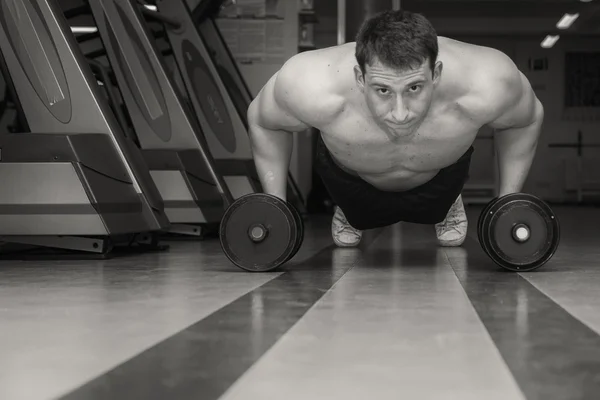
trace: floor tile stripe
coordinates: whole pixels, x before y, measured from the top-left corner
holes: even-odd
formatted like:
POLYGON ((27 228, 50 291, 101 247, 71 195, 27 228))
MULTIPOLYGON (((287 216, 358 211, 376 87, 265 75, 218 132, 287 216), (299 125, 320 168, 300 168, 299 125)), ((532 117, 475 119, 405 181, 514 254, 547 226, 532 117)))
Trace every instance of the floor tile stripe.
MULTIPOLYGON (((177 399, 212 400, 217 399, 258 360, 347 272, 361 260, 361 251, 354 252, 343 262, 332 262, 336 249, 331 245, 299 265, 293 265, 289 270, 202 320, 112 370, 64 396, 61 400, 82 399, 177 399)), ((375 232, 360 248, 365 251, 377 236, 375 232)))
POLYGON ((446 249, 446 254, 467 295, 518 384, 528 400, 596 399, 600 390, 600 336, 518 274, 501 270, 485 255, 476 240, 469 238, 462 248, 446 249))
POLYGON ((449 399, 472 400, 526 400, 472 306, 441 248, 437 247, 432 228, 405 224, 386 230, 359 263, 351 270, 257 363, 219 400, 262 400, 275 399, 296 400, 319 399, 346 400, 449 399))

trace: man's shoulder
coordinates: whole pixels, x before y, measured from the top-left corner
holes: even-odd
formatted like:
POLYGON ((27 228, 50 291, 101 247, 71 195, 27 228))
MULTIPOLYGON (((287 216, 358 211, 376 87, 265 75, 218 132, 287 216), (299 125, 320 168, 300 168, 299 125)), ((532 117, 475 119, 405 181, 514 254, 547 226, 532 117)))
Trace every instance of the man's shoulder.
POLYGON ((339 69, 335 64, 335 60, 329 60, 328 53, 310 52, 305 52, 294 56, 285 63, 278 73, 274 87, 274 94, 278 102, 300 119, 314 126, 325 124, 334 119, 343 107, 344 103, 342 81, 339 77, 339 69))
POLYGON ((511 58, 501 51, 491 48, 479 48, 477 60, 470 66, 471 70, 469 74, 469 89, 463 100, 466 111, 470 113, 472 117, 486 124, 492 121, 511 107, 522 97, 526 84, 526 79, 511 58))

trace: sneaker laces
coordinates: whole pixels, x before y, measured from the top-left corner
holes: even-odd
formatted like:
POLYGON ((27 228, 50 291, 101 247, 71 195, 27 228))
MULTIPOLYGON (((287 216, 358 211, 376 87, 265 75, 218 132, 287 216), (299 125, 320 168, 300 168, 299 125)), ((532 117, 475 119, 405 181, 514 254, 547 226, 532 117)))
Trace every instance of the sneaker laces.
POLYGON ((339 235, 343 233, 348 233, 353 234, 357 236, 360 236, 360 231, 356 229, 349 225, 342 225, 337 227, 336 227, 335 231, 336 235, 339 235))
POLYGON ((458 210, 455 210, 451 213, 448 214, 446 218, 443 222, 442 224, 445 225, 457 225, 463 222, 464 222, 464 218, 461 214, 463 213, 458 210))
POLYGON ((459 205, 458 199, 452 206, 443 222, 439 224, 439 227, 444 228, 451 228, 458 231, 458 226, 466 221, 465 214, 459 205))

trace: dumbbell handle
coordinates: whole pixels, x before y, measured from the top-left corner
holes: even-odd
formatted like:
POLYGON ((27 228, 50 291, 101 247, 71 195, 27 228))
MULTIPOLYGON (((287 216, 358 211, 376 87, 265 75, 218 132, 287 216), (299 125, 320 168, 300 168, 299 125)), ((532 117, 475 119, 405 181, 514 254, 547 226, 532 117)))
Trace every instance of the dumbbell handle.
POLYGON ((251 240, 256 243, 262 242, 266 237, 268 233, 267 229, 264 225, 260 224, 254 224, 248 229, 248 234, 251 240))
POLYGON ((522 243, 527 241, 529 239, 530 235, 530 230, 528 226, 524 224, 521 223, 514 226, 512 231, 512 235, 514 239, 518 242, 522 243))

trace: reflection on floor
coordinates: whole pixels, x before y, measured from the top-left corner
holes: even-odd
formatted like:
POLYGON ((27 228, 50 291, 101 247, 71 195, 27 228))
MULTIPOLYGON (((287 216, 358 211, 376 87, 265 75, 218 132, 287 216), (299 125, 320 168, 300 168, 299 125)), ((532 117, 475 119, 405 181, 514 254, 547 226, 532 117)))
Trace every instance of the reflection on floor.
POLYGON ((600 210, 589 208, 555 208, 562 224, 562 244, 553 259, 540 271, 518 274, 502 272, 481 251, 474 231, 478 209, 469 210, 471 225, 468 239, 461 248, 437 248, 432 226, 402 224, 369 233, 359 249, 338 249, 332 245, 327 217, 309 220, 303 248, 280 272, 249 274, 234 267, 223 257, 216 239, 203 242, 172 242, 170 251, 102 261, 0 261, 0 399, 303 399, 503 399, 594 399, 600 392, 600 256, 596 236, 600 210))

